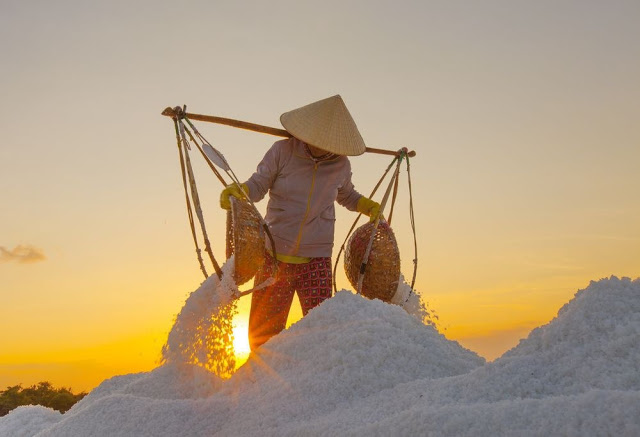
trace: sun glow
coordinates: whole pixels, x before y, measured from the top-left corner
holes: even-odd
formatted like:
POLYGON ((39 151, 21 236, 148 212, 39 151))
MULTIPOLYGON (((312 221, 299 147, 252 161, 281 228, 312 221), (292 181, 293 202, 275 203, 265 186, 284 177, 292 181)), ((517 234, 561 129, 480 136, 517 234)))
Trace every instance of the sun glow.
POLYGON ((233 344, 236 358, 238 366, 244 363, 248 357, 250 353, 250 348, 248 336, 248 322, 245 320, 241 320, 234 323, 233 330, 234 340, 233 344))

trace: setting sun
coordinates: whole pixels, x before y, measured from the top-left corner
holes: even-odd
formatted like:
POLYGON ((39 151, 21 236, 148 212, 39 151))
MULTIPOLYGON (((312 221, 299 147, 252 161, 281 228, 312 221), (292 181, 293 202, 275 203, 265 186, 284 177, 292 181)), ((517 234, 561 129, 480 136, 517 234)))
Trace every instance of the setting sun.
POLYGON ((237 362, 238 366, 242 365, 247 358, 250 353, 250 347, 248 337, 248 322, 245 320, 241 320, 234 323, 233 330, 234 339, 233 344, 237 362))

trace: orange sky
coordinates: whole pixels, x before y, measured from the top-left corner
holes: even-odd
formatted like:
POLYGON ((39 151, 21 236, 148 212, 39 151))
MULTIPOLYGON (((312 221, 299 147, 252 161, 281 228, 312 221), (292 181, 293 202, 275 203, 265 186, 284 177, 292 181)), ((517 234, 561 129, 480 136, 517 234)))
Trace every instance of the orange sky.
MULTIPOLYGON (((640 207, 636 201, 640 184, 640 45, 640 6, 635 2, 458 2, 368 1, 307 3, 287 1, 239 3, 213 2, 116 1, 99 4, 67 0, 53 4, 9 0, 0 5, 1 72, 0 149, 0 386, 47 380, 79 390, 90 389, 109 376, 155 368, 165 338, 187 295, 202 282, 189 233, 172 123, 159 113, 167 106, 188 104, 188 110, 280 127, 278 117, 283 112, 338 93, 342 95, 369 146, 395 149, 405 146, 418 152, 411 162, 419 249, 417 289, 439 317, 439 327, 447 336, 493 360, 535 327, 549 321, 577 290, 604 276, 640 276, 640 207)), ((221 126, 197 125, 225 155, 240 178, 247 179, 274 138, 221 126)), ((214 252, 221 261, 224 255, 224 214, 216 205, 221 185, 202 163, 197 163, 197 175, 214 252)), ((404 274, 410 276, 413 253, 405 185, 399 197, 393 225, 401 250, 404 274)), ((390 161, 386 157, 366 155, 352 159, 355 187, 368 194, 390 161)), ((354 215, 339 209, 335 245, 341 245, 354 215)), ((240 303, 239 327, 246 323, 247 299, 240 303)), ((350 288, 341 272, 337 288, 350 288)))

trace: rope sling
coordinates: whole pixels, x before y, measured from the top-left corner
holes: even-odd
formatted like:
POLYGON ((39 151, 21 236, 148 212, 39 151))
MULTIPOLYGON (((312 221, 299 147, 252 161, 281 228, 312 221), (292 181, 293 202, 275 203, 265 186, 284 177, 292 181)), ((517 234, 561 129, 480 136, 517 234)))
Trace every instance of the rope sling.
MULTIPOLYGON (((181 170, 190 227, 196 250, 197 259, 201 270, 206 279, 209 276, 199 247, 193 214, 194 209, 199 222, 205 245, 205 249, 210 259, 218 278, 222 279, 222 271, 213 254, 205 223, 189 152, 192 144, 196 146, 209 166, 223 186, 227 186, 225 179, 215 167, 214 163, 223 169, 233 182, 242 189, 240 182, 222 154, 215 149, 197 129, 184 114, 184 109, 175 108, 176 114, 173 118, 180 159, 181 170)), ((262 218, 254 204, 248 197, 248 193, 244 193, 247 200, 261 221, 262 226, 270 241, 273 254, 277 254, 274 240, 267 225, 262 218)), ((242 293, 247 294, 256 288, 242 293)), ((261 284, 258 289, 268 284, 261 284)))
MULTIPOLYGON (((262 228, 269 239, 274 257, 277 254, 273 237, 266 223, 249 197, 223 155, 210 144, 192 123, 190 119, 216 123, 282 137, 291 137, 288 131, 226 118, 187 113, 186 106, 165 109, 161 114, 171 117, 174 124, 189 223, 199 265, 205 278, 209 277, 198 241, 194 217, 194 211, 200 225, 204 243, 204 249, 210 260, 218 277, 222 278, 222 271, 213 254, 206 227, 189 152, 193 143, 224 187, 228 185, 216 166, 223 170, 233 183, 237 185, 260 222, 262 228)), ((373 230, 360 266, 356 289, 358 293, 362 293, 362 287, 372 249, 381 221, 382 214, 391 195, 389 218, 386 223, 390 225, 398 192, 400 167, 403 159, 406 159, 409 190, 409 213, 414 242, 414 266, 411 286, 413 290, 417 271, 417 244, 413 206, 409 158, 416 155, 405 148, 396 151, 366 147, 366 152, 379 154, 394 155, 393 159, 374 188, 369 198, 372 198, 394 165, 395 169, 380 205, 380 213, 373 223, 373 230)), ((347 242, 362 214, 359 214, 350 229, 336 259, 333 275, 334 279, 333 288, 337 292, 335 279, 338 262, 347 242)), ((240 294, 245 295, 257 289, 269 285, 268 281, 240 294)))
POLYGON ((207 272, 198 242, 193 217, 193 208, 195 208, 201 225, 204 236, 205 244, 205 251, 208 253, 217 275, 221 280, 222 272, 212 252, 206 231, 201 207, 190 160, 188 151, 190 148, 189 144, 184 135, 184 125, 176 118, 174 121, 181 168, 182 177, 188 215, 191 232, 196 249, 196 253, 200 268, 206 278, 209 276, 207 272), (193 196, 189 196, 189 188, 193 196), (188 175, 188 184, 187 181, 187 173, 188 175))
MULTIPOLYGON (((406 159, 406 163, 409 195, 409 214, 414 244, 413 271, 411 285, 411 290, 406 300, 408 300, 413 290, 417 273, 418 261, 417 234, 416 236, 413 202, 410 168, 410 155, 406 148, 398 150, 398 155, 393 159, 372 191, 369 198, 372 198, 395 164, 395 168, 386 191, 380 204, 380 212, 373 224, 373 229, 365 250, 363 258, 361 262, 356 284, 351 284, 356 287, 358 293, 362 295, 362 290, 364 278, 367 271, 367 266, 373 245, 392 187, 393 191, 390 208, 390 213, 387 222, 390 227, 398 192, 400 167, 403 159, 406 159)), ((334 293, 337 292, 337 287, 336 274, 340 258, 356 226, 362 215, 363 214, 359 214, 354 221, 347 234, 344 241, 339 250, 334 266, 333 275, 334 279, 333 283, 334 293)))

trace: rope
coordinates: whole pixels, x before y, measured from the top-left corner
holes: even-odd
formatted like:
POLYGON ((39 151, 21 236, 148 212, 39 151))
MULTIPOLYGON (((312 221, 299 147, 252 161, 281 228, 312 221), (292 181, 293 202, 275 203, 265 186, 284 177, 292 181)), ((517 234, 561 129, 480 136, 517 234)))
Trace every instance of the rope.
POLYGON ((194 205, 201 228, 205 244, 205 250, 207 253, 220 280, 222 277, 222 272, 220 267, 214 257, 206 229, 204 218, 194 176, 190 158, 188 152, 189 144, 185 132, 185 127, 182 122, 178 122, 180 129, 180 133, 185 146, 184 150, 185 160, 191 193, 191 199, 194 205))
MULTIPOLYGON (((261 220, 261 225, 269 239, 274 257, 277 256, 276 245, 273 237, 267 224, 262 217, 259 211, 249 196, 244 190, 241 183, 231 168, 222 154, 215 149, 203 135, 201 135, 197 129, 186 116, 182 117, 186 121, 203 143, 208 144, 216 153, 226 165, 223 169, 225 172, 243 193, 248 201, 257 213, 261 220)), ((225 187, 226 185, 224 181, 220 175, 219 178, 225 187)), ((204 151, 203 151, 198 144, 198 147, 204 155, 204 151)), ((209 158, 205 160, 209 163, 209 158)), ((217 169, 213 171, 217 173, 217 169)))
MULTIPOLYGON (((342 244, 335 261, 333 272, 333 283, 334 293, 337 293, 337 277, 336 275, 340 257, 342 253, 345 249, 345 246, 354 229, 362 215, 360 212, 357 216, 348 232, 346 237, 342 244)), ((398 158, 396 155, 393 159, 372 191, 369 198, 373 197, 384 180, 398 158)))
POLYGON ((206 279, 209 276, 206 270, 197 239, 190 199, 188 193, 186 172, 185 167, 185 163, 182 151, 182 142, 180 137, 177 118, 173 118, 180 159, 182 177, 185 194, 188 216, 192 235, 196 249, 197 258, 201 269, 206 279))
POLYGON ((411 285, 411 290, 407 298, 407 301, 413 290, 416 278, 418 262, 418 253, 417 238, 415 226, 415 221, 413 205, 412 189, 410 169, 410 163, 408 155, 407 158, 407 169, 409 193, 410 220, 413 234, 414 242, 414 260, 413 258, 414 268, 413 275, 411 285))
POLYGON ((395 204, 396 202, 398 190, 399 181, 399 177, 398 176, 395 180, 394 188, 393 192, 392 201, 390 209, 390 212, 387 221, 390 226, 391 224, 392 218, 395 204))
MULTIPOLYGON (((188 128, 184 127, 185 130, 189 136, 191 140, 196 146, 200 152, 205 161, 225 188, 227 184, 225 180, 216 168, 210 161, 207 156, 200 144, 196 141, 191 132, 188 128)), ((201 137, 197 131, 196 130, 196 134, 201 137)))
MULTIPOLYGON (((414 267, 411 284, 411 290, 408 296, 411 296, 415 283, 417 272, 417 237, 415 225, 415 218, 413 204, 412 186, 411 179, 409 155, 403 150, 397 157, 393 159, 374 188, 370 196, 373 197, 379 187, 397 160, 396 169, 385 195, 388 199, 389 190, 393 184, 394 188, 391 207, 391 211, 388 222, 390 223, 394 207, 397 197, 399 182, 399 170, 401 161, 403 157, 407 159, 407 170, 409 190, 409 208, 410 220, 414 242, 414 260, 413 258, 414 267)), ((346 244, 362 214, 359 214, 353 223, 339 251, 334 265, 333 274, 334 281, 333 282, 334 293, 337 292, 336 275, 340 257, 345 248, 346 244)), ((358 293, 360 293, 361 284, 370 252, 370 247, 368 246, 361 268, 361 274, 359 278, 358 293)), ((381 213, 384 208, 384 203, 386 203, 386 198, 381 205, 381 213)), ((377 225, 372 233, 372 239, 377 229, 377 225)), ((370 245, 373 241, 371 238, 370 245)))
MULTIPOLYGON (((375 221, 366 251, 365 251, 360 270, 357 287, 357 293, 361 294, 362 285, 366 268, 377 230, 380 220, 380 216, 379 214, 375 221)), ((401 162, 405 154, 404 150, 398 158, 396 168, 380 205, 380 215, 383 211, 389 197, 392 186, 396 183, 399 173, 401 162)))

